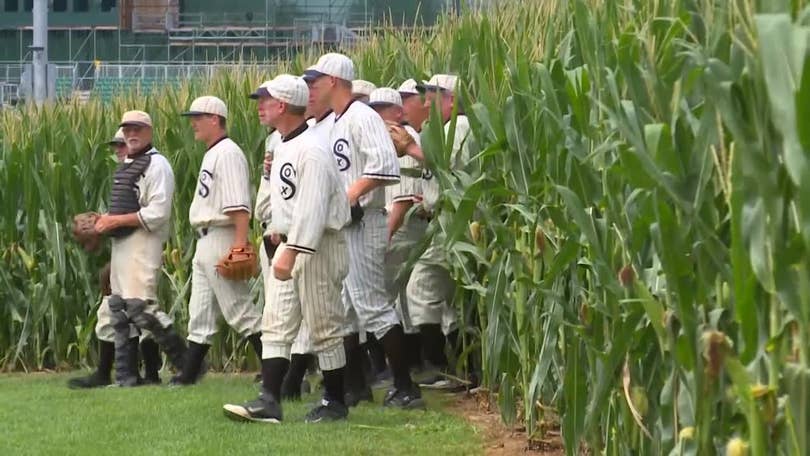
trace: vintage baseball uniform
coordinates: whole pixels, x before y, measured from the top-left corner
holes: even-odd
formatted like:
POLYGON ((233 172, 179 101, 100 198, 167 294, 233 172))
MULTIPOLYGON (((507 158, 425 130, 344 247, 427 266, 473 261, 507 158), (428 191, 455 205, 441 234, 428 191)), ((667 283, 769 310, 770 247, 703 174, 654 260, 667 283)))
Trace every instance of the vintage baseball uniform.
MULTIPOLYGON (((446 266, 447 258, 440 236, 435 236, 414 267, 407 288, 407 294, 411 320, 414 325, 433 324, 442 324, 443 333, 447 334, 455 330, 457 319, 452 304, 454 288, 453 280, 446 266)), ((469 160, 469 140, 470 126, 466 115, 457 115, 451 159, 454 167, 458 168, 469 160)), ((439 197, 440 191, 438 182, 426 168, 422 181, 423 197, 423 209, 426 214, 432 214, 439 197)), ((449 136, 450 132, 451 122, 447 122, 444 127, 445 135, 449 136)))
POLYGON ((189 210, 190 223, 199 237, 192 264, 192 286, 189 307, 188 340, 200 344, 209 344, 217 331, 217 319, 222 315, 228 324, 242 336, 246 337, 260 331, 261 313, 259 308, 251 302, 248 282, 228 280, 218 275, 215 267, 218 262, 230 249, 233 243, 235 228, 228 213, 234 211, 251 211, 251 203, 248 168, 246 159, 240 147, 228 137, 223 137, 206 151, 202 162, 196 191, 189 210))
MULTIPOLYGON (((419 331, 412 323, 407 298, 406 288, 412 268, 406 269, 402 267, 408 262, 410 255, 424 237, 428 223, 422 211, 411 211, 406 217, 401 227, 393 235, 386 250, 385 265, 386 287, 389 293, 391 304, 395 306, 405 333, 411 334, 419 331)), ((386 199, 389 206, 398 201, 410 201, 416 205, 420 203, 422 195, 421 178, 408 176, 403 171, 399 185, 395 185, 386 187, 386 199)), ((405 154, 399 160, 401 170, 419 170, 422 166, 413 158, 405 154)), ((421 143, 419 134, 410 126, 405 123, 404 128, 414 139, 418 146, 421 143)))
MULTIPOLYGON (((363 220, 346 228, 350 266, 343 290, 343 299, 348 321, 347 333, 358 332, 358 326, 380 338, 392 327, 399 323, 395 308, 391 305, 386 288, 385 269, 385 254, 387 247, 386 192, 384 187, 378 187, 360 197, 359 202, 364 210, 363 220)), ((394 146, 383 120, 372 108, 360 102, 353 101, 341 115, 336 115, 330 138, 331 148, 346 189, 359 178, 364 177, 387 181, 392 186, 400 181, 399 164, 394 146)))
POLYGON ((275 148, 270 180, 271 208, 271 221, 267 231, 287 239, 276 248, 274 259, 278 258, 286 248, 299 251, 290 281, 280 281, 270 274, 262 324, 263 358, 290 358, 292 345, 302 321, 306 321, 314 351, 317 355, 322 370, 338 369, 345 365, 345 353, 343 347, 344 314, 340 293, 342 283, 348 271, 347 247, 342 229, 350 220, 348 201, 333 158, 321 139, 304 123, 280 141, 275 148))

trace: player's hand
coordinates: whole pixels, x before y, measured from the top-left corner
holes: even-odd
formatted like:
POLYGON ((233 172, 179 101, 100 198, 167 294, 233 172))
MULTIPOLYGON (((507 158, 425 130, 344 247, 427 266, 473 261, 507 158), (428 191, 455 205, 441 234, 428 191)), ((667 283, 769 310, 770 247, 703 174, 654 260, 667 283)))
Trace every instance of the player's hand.
POLYGON ((273 159, 272 155, 268 154, 265 154, 264 162, 263 167, 264 165, 264 171, 265 173, 269 173, 270 171, 273 159))
POLYGON ((292 271, 295 263, 296 253, 291 249, 285 248, 274 262, 273 265, 273 271, 275 278, 281 281, 286 281, 292 279, 292 271))
POLYGON ((100 233, 105 233, 118 227, 118 219, 114 216, 107 214, 101 214, 97 220, 94 226, 95 230, 100 233))

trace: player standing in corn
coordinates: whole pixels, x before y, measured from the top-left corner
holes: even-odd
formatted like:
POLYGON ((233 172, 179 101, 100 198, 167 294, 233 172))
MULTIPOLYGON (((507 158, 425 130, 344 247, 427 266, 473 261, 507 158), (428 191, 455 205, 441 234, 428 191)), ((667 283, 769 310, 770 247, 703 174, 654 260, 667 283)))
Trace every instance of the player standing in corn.
POLYGON ((190 117, 195 139, 204 143, 207 147, 201 166, 197 188, 189 212, 190 223, 198 238, 192 265, 192 282, 189 309, 188 337, 189 347, 182 372, 172 379, 174 385, 187 385, 195 383, 199 378, 202 364, 217 329, 217 319, 223 315, 228 324, 250 343, 257 355, 261 359, 260 309, 252 303, 247 277, 227 277, 219 267, 221 260, 230 255, 253 255, 255 263, 255 254, 248 240, 251 211, 251 193, 247 161, 241 148, 227 136, 226 127, 228 112, 225 103, 217 97, 204 96, 194 100, 188 112, 182 115, 190 117))

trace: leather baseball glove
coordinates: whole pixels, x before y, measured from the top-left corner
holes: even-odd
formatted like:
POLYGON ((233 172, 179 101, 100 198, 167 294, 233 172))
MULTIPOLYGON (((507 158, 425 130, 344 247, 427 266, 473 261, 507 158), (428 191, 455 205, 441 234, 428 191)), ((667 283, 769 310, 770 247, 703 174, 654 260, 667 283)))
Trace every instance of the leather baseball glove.
POLYGON ((76 240, 86 251, 91 252, 96 250, 99 246, 101 242, 101 234, 95 230, 95 224, 99 217, 99 214, 94 212, 86 212, 74 216, 73 223, 72 232, 76 240))
POLYGON ((244 281, 256 276, 259 269, 258 258, 252 245, 248 245, 241 247, 234 247, 217 263, 216 268, 219 275, 229 280, 240 281, 244 281))
POLYGON ((387 122, 388 130, 396 149, 398 157, 404 156, 408 147, 415 142, 413 138, 405 129, 405 128, 398 124, 393 122, 387 122))

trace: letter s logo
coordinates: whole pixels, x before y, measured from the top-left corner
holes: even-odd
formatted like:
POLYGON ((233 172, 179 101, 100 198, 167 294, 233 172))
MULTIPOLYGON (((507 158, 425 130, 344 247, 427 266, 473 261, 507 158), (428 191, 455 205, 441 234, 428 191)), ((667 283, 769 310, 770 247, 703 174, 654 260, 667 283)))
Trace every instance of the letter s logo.
POLYGON ((198 193, 201 197, 205 198, 209 196, 210 192, 209 181, 213 181, 213 175, 210 171, 206 170, 202 170, 200 175, 198 193))
POLYGON ((336 158, 339 171, 344 171, 348 170, 351 165, 348 155, 349 151, 349 145, 347 140, 343 139, 338 139, 333 146, 333 152, 336 158))
POLYGON ((285 201, 290 199, 296 194, 296 186, 292 179, 294 179, 296 174, 294 168, 291 163, 284 163, 279 172, 280 179, 283 183, 280 188, 282 197, 285 201))

